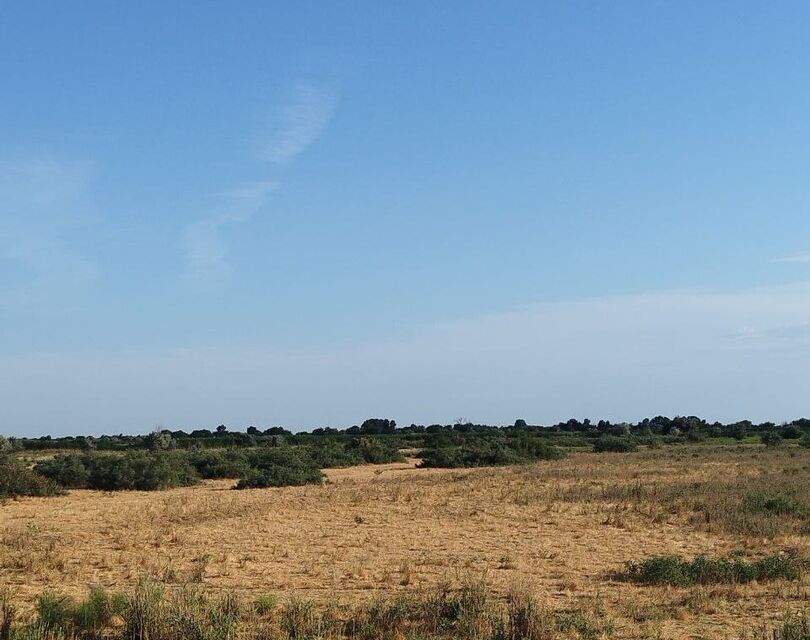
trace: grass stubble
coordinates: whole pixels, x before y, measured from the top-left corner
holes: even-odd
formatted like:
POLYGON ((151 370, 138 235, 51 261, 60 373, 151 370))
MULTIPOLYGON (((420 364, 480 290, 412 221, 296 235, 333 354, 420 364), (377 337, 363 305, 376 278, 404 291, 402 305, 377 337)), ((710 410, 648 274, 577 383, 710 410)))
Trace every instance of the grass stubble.
POLYGON ((325 484, 234 492, 230 481, 212 481, 160 493, 73 491, 63 497, 17 499, 0 507, 0 565, 4 612, 14 611, 8 637, 172 637, 363 638, 367 637, 552 638, 807 638, 808 582, 802 559, 809 557, 810 450, 797 448, 698 445, 609 454, 577 453, 566 459, 512 467, 446 470, 415 468, 415 462, 328 470, 325 484), (132 608, 147 601, 163 613, 168 630, 136 631, 131 616, 145 624, 149 614, 132 608), (43 598, 65 603, 64 624, 42 623, 43 598), (652 562, 664 579, 631 580, 632 567, 652 562), (774 566, 793 561, 794 573, 748 574, 741 567, 774 566), (683 579, 698 561, 697 575, 723 574, 725 579, 683 579))

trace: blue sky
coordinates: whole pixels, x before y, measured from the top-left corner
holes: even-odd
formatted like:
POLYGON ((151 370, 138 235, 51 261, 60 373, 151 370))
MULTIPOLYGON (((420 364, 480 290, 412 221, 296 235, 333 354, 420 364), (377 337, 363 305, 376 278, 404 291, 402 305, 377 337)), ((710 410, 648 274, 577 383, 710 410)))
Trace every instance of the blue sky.
POLYGON ((657 413, 782 420, 808 413, 806 359, 810 345, 810 82, 810 6, 800 2, 565 2, 322 3, 212 2, 0 2, 0 432, 18 435, 147 431, 154 428, 226 425, 348 426, 372 415, 395 417, 400 423, 469 420, 507 423, 520 416, 538 424, 576 417, 634 419, 657 413))

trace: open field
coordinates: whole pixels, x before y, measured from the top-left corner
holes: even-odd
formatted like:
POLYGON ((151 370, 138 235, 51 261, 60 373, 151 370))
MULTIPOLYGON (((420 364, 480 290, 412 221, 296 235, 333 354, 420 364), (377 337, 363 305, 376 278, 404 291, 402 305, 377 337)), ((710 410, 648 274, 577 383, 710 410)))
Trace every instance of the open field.
POLYGON ((497 598, 518 587, 536 595, 540 603, 553 609, 594 611, 611 620, 612 638, 735 638, 810 605, 810 582, 806 573, 797 580, 685 587, 637 585, 616 577, 626 562, 663 554, 722 556, 739 552, 751 560, 781 551, 810 557, 810 526, 805 508, 810 477, 810 450, 794 447, 696 445, 667 447, 624 454, 575 453, 566 459, 512 467, 448 470, 415 468, 415 462, 326 470, 326 484, 231 492, 233 481, 207 481, 200 485, 161 492, 101 492, 77 489, 64 496, 13 500, 0 507, 0 579, 21 609, 31 609, 37 596, 47 590, 83 597, 94 584, 127 592, 145 575, 171 587, 202 583, 209 592, 234 592, 248 601, 273 593, 283 600, 290 592, 321 604, 365 602, 404 593, 429 591, 441 584, 483 580, 497 598))

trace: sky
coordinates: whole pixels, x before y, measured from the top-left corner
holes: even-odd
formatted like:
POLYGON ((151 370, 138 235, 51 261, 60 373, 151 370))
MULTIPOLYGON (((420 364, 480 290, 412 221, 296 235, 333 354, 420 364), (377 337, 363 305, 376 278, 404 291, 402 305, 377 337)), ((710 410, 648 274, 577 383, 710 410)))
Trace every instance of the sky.
POLYGON ((141 1, 136 3, 0 1, 0 433, 19 436, 148 432, 156 428, 350 426, 372 416, 395 418, 399 424, 451 423, 459 418, 494 424, 549 424, 569 417, 633 421, 658 414, 783 421, 810 414, 810 43, 810 4, 803 2, 690 1, 544 2, 350 2, 318 3, 141 1))

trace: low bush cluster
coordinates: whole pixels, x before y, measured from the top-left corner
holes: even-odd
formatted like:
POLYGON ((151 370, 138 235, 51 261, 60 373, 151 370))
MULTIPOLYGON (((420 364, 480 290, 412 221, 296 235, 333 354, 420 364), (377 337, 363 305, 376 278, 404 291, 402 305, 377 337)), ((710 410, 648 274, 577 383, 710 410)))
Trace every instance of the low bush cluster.
POLYGON ((523 464, 541 460, 555 460, 565 457, 565 453, 562 449, 547 444, 536 438, 511 438, 496 440, 471 440, 463 444, 446 446, 435 446, 422 452, 421 467, 453 468, 523 464))
POLYGON ((768 448, 773 448, 781 446, 783 442, 783 436, 775 431, 767 431, 762 433, 760 437, 761 442, 768 448))
POLYGON ((593 447, 593 451, 598 453, 605 452, 632 452, 637 450, 637 445, 635 441, 627 437, 623 437, 608 435, 603 435, 594 441, 593 447))
POLYGON ((322 482, 323 474, 318 468, 303 466, 297 467, 273 465, 260 468, 251 469, 241 477, 235 487, 237 489, 262 488, 302 485, 322 482))
POLYGON ((35 472, 66 488, 83 488, 109 491, 126 490, 136 490, 149 491, 195 484, 199 479, 195 470, 181 454, 169 452, 132 452, 121 454, 112 454, 90 452, 82 454, 62 454, 36 465, 35 472))
POLYGON ((700 556, 690 561, 675 555, 655 556, 636 562, 627 562, 624 577, 633 582, 650 585, 661 585, 684 586, 728 583, 739 584, 755 581, 761 582, 780 579, 797 580, 807 562, 794 555, 775 554, 751 562, 735 557, 712 559, 700 556))
POLYGON ((23 463, 12 455, 7 453, 0 453, 0 500, 24 496, 51 496, 60 494, 62 491, 57 484, 27 468, 23 463))

